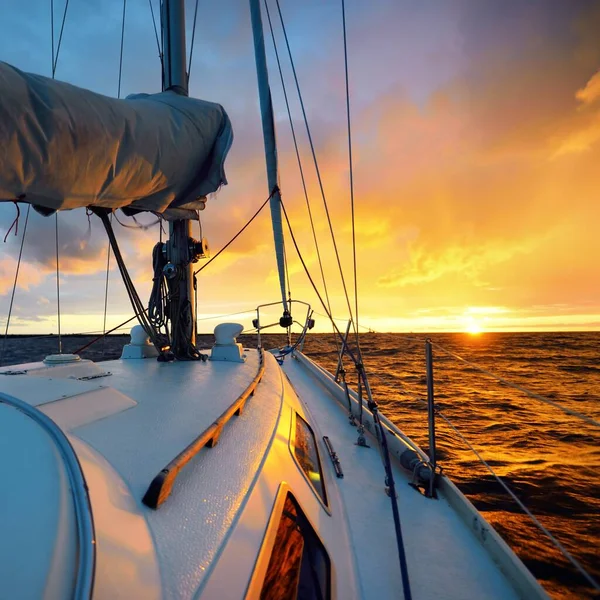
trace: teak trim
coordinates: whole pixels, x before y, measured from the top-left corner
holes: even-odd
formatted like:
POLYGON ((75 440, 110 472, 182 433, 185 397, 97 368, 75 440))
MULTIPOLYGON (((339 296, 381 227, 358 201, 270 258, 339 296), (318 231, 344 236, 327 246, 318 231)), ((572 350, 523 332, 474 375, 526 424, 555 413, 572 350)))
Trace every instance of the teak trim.
POLYGON ((255 390, 265 371, 265 360, 263 348, 259 350, 259 366, 257 374, 245 391, 220 415, 218 419, 196 438, 159 473, 152 481, 142 500, 145 505, 156 510, 169 496, 176 478, 185 465, 206 446, 210 448, 215 446, 223 428, 233 415, 240 415, 249 396, 254 395, 255 390))

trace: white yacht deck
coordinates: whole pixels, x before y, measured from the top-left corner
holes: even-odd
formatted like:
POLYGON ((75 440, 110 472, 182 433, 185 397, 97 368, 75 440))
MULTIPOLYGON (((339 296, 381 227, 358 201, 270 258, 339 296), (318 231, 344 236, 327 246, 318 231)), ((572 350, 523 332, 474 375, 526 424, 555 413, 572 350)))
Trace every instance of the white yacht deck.
MULTIPOLYGON (((402 583, 390 499, 385 492, 385 473, 376 439, 368 434, 369 449, 357 445, 357 429, 348 422, 348 410, 334 400, 326 388, 297 360, 286 360, 284 370, 305 407, 312 416, 320 437, 328 436, 339 458, 344 475, 343 479, 337 479, 349 525, 352 547, 355 552, 362 598, 389 598, 402 597, 402 583)), ((505 599, 518 597, 514 588, 470 529, 440 493, 438 499, 428 499, 409 486, 411 475, 393 461, 395 481, 413 599, 422 600, 461 600, 474 598, 505 599)), ((331 460, 325 448, 321 447, 324 468, 333 471, 331 460)))
MULTIPOLYGON (((100 363, 98 371, 112 373, 106 377, 85 381, 77 381, 78 371, 90 368, 88 361, 48 369, 42 362, 18 366, 28 373, 1 376, 0 391, 37 406, 65 429, 78 454, 88 481, 96 525, 97 553, 95 593, 100 597, 116 597, 112 584, 122 587, 118 597, 133 597, 129 593, 147 577, 160 583, 159 590, 146 588, 145 597, 162 597, 189 598, 193 596, 259 471, 277 422, 282 400, 282 377, 273 357, 268 354, 267 361, 271 364, 254 396, 249 398, 242 413, 225 426, 216 447, 201 450, 201 459, 191 461, 179 474, 170 498, 156 511, 142 505, 142 498, 154 477, 227 409, 255 378, 258 368, 258 352, 250 349, 245 363, 217 362, 188 362, 160 363, 155 360, 117 360, 100 363), (123 556, 118 533, 107 523, 123 510, 143 516, 151 535, 144 538, 151 546, 134 549, 133 554, 123 556), (139 570, 140 555, 155 554, 150 560, 141 561, 154 573, 139 570), (98 404, 111 406, 110 414, 98 414, 98 404), (99 501, 100 492, 107 484, 115 487, 99 501), (127 575, 132 587, 123 584, 122 577, 127 568, 132 572, 127 575), (113 505, 111 511, 102 506, 107 500, 113 505), (73 411, 80 412, 72 428, 73 411), (125 569, 119 562, 129 562, 125 569)), ((16 366, 1 370, 16 372, 16 366)))
MULTIPOLYGON (((259 371, 259 354, 249 349, 246 362, 187 362, 161 363, 154 360, 115 360, 95 365, 87 361, 49 368, 40 363, 0 369, 0 396, 19 398, 47 414, 64 430, 78 455, 89 489, 96 533, 96 572, 93 598, 258 598, 279 516, 275 514, 284 490, 290 490, 316 531, 332 560, 332 599, 403 597, 390 500, 384 490, 384 472, 375 438, 370 439, 371 448, 356 447, 357 429, 348 424, 347 411, 334 398, 310 360, 287 357, 282 370, 267 352, 263 379, 239 416, 234 416, 224 428, 214 449, 205 448, 182 469, 166 502, 154 511, 141 502, 153 478, 221 415, 246 390, 259 371), (307 419, 316 436, 329 502, 323 505, 297 461, 292 448, 293 430, 298 414, 307 419), (328 435, 340 459, 345 478, 337 479, 321 436, 328 435)), ((519 596, 470 527, 441 494, 439 501, 426 498, 408 486, 409 476, 393 461, 413 599, 513 598, 519 596)), ((0 563, 0 580, 3 568, 9 568, 10 561, 0 563)), ((10 493, 28 493, 17 486, 10 493)), ((17 495, 10 505, 19 506, 17 495)))

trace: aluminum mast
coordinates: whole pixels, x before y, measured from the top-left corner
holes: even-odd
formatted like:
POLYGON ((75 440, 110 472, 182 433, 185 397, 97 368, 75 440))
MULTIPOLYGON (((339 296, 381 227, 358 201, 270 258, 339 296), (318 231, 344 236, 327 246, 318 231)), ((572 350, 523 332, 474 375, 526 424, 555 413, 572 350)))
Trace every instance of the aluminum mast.
MULTIPOLYGON (((176 266, 178 271, 176 284, 179 290, 179 298, 177 302, 172 302, 169 316, 172 326, 172 347, 176 356, 186 350, 190 344, 195 345, 196 340, 193 271, 189 247, 191 235, 191 220, 177 220, 169 223, 169 233, 168 252, 170 261, 176 266)), ((188 78, 186 68, 185 14, 184 0, 163 0, 162 6, 163 40, 164 55, 163 66, 163 91, 169 89, 186 96, 188 95, 188 78)))
POLYGON ((270 208, 277 263, 284 314, 289 311, 286 289, 284 246, 280 198, 280 193, 278 188, 279 180, 277 151, 272 101, 269 83, 260 4, 260 0, 250 0, 250 5, 259 93, 262 125, 264 141, 269 193, 276 189, 270 200, 270 208))

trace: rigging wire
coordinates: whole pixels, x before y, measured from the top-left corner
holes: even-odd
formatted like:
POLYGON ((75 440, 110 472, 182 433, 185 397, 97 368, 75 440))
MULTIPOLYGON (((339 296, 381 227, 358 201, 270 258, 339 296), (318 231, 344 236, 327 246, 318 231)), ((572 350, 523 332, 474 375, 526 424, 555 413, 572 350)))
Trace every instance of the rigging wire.
POLYGON ((57 313, 58 335, 58 353, 62 354, 61 322, 60 295, 60 281, 59 274, 60 276, 59 261, 59 235, 58 214, 58 210, 55 214, 55 239, 56 261, 56 277, 57 299, 57 313))
POLYGON ((509 387, 520 391, 533 398, 557 408, 565 413, 578 418, 593 426, 600 428, 600 422, 597 420, 585 414, 566 407, 548 398, 529 390, 521 385, 511 382, 504 378, 497 375, 490 371, 485 369, 455 353, 446 349, 438 343, 431 341, 432 345, 447 355, 452 357, 464 363, 482 373, 509 387))
MULTIPOLYGON (((370 328, 366 326, 362 325, 358 325, 358 327, 359 327, 367 331, 368 332, 379 333, 381 332, 376 332, 374 331, 370 328)), ((347 318, 337 317, 333 317, 333 320, 342 322, 347 323, 348 319, 347 318)), ((328 316, 324 314, 317 311, 314 311, 316 315, 320 316, 324 318, 329 318, 328 316)))
POLYGON ((350 103, 349 80, 347 42, 347 33, 345 7, 345 0, 341 0, 342 14, 344 57, 346 102, 347 124, 348 150, 349 174, 351 212, 352 246, 353 264, 355 311, 355 332, 356 336, 357 352, 360 354, 358 323, 358 294, 357 269, 355 222, 354 182, 353 173, 353 165, 352 144, 350 103))
MULTIPOLYGON (((69 4, 69 0, 66 0, 57 47, 55 53, 54 40, 54 2, 51 0, 51 32, 52 54, 52 79, 54 79, 58 61, 66 19, 69 4)), ((60 301, 59 260, 59 243, 58 220, 58 210, 55 214, 56 267, 57 306, 58 338, 58 352, 62 354, 61 321, 60 301)))
POLYGON ((11 297, 9 307, 6 326, 3 341, 2 348, 0 352, 0 367, 3 363, 4 355, 7 343, 7 339, 11 316, 18 278, 24 244, 31 204, 28 204, 21 242, 20 247, 17 264, 11 297))
MULTIPOLYGON (((264 4, 268 21, 277 64, 281 82, 293 141, 300 174, 307 209, 317 256, 327 304, 330 313, 332 313, 329 294, 324 272, 321 255, 317 238, 309 197, 296 134, 294 126, 281 63, 267 0, 264 0, 264 4)), ((339 350, 338 340, 333 331, 336 346, 339 350)))
POLYGON ((207 262, 193 273, 196 275, 206 268, 210 264, 225 250, 233 243, 254 220, 268 203, 271 199, 280 189, 276 186, 272 191, 268 198, 267 198, 254 214, 247 223, 243 226, 241 230, 236 233, 232 239, 224 246, 207 262))
POLYGON ((58 42, 56 49, 56 53, 54 53, 54 18, 53 20, 54 13, 53 4, 53 0, 51 0, 51 6, 52 16, 51 20, 52 34, 52 79, 54 79, 58 61, 66 19, 69 4, 69 0, 66 0, 63 15, 60 31, 58 42))
MULTIPOLYGON (((123 64, 124 42, 125 28, 126 6, 127 0, 123 0, 123 7, 121 33, 121 37, 119 63, 118 83, 117 92, 117 98, 121 97, 122 68, 123 64)), ((106 330, 107 312, 108 299, 110 263, 111 253, 111 245, 109 240, 108 242, 107 253, 106 274, 104 303, 103 326, 103 334, 106 330)), ((103 337, 102 353, 104 356, 105 350, 105 337, 103 337)), ((110 214, 110 219, 112 225, 113 213, 110 214)))
MULTIPOLYGON (((561 553, 585 578, 596 590, 600 590, 600 585, 570 553, 547 528, 543 525, 505 482, 496 473, 493 468, 481 455, 462 433, 442 411, 436 408, 435 412, 462 441, 470 451, 471 451, 494 478, 538 528, 552 543, 561 553)), ((417 402, 426 405, 427 401, 413 394, 401 381, 387 377, 381 374, 375 373, 375 377, 379 379, 386 384, 391 386, 397 388, 400 393, 417 402)), ((431 342, 435 346, 449 355, 462 360, 466 363, 475 368, 481 370, 477 365, 460 357, 438 345, 431 342)), ((529 392, 523 388, 523 391, 529 392)), ((420 342, 423 340, 415 340, 420 342)))
MULTIPOLYGON (((108 300, 109 280, 110 259, 111 253, 111 246, 109 240, 107 251, 106 277, 105 286, 104 309, 103 324, 103 333, 107 332, 106 331, 107 311, 108 300)), ((105 350, 105 345, 103 337, 102 353, 104 356, 105 350)), ((112 212, 110 218, 112 225, 112 212)))
MULTIPOLYGON (((92 345, 101 339, 105 338, 107 336, 111 333, 123 327, 123 326, 140 317, 140 315, 136 312, 133 316, 128 319, 115 327, 103 333, 83 346, 75 350, 74 354, 78 354, 92 345)), ((145 312, 149 309, 145 308, 143 312, 145 312)))
POLYGON ((518 505, 521 509, 548 538, 563 555, 584 577, 596 590, 600 590, 600 585, 554 536, 535 516, 502 479, 497 475, 493 469, 488 463, 464 436, 441 411, 435 411, 461 439, 465 444, 476 456, 494 478, 518 505))
POLYGON ((337 327, 320 294, 301 254, 293 233, 288 215, 282 200, 280 200, 282 209, 290 234, 293 243, 306 274, 325 311, 327 312, 333 326, 340 337, 342 344, 353 361, 358 371, 359 383, 364 384, 368 399, 368 406, 373 416, 373 421, 376 427, 376 432, 385 473, 392 509, 403 588, 405 600, 411 600, 412 596, 408 574, 408 570, 396 494, 390 455, 387 440, 387 435, 379 416, 377 403, 373 400, 365 369, 360 357, 355 355, 347 345, 341 333, 337 327))
MULTIPOLYGON (((493 468, 481 455, 444 413, 440 410, 436 409, 436 413, 456 434, 466 446, 477 458, 481 463, 531 520, 548 538, 561 553, 586 579, 596 590, 600 590, 600 585, 595 580, 558 540, 535 516, 506 483, 496 473, 493 468)), ((403 386, 400 382, 386 378, 379 374, 374 375, 386 383, 396 384, 400 387, 400 391, 419 403, 426 404, 426 401, 415 396, 403 386)))
MULTIPOLYGON (((123 7, 121 33, 118 80, 117 93, 117 98, 121 98, 122 67, 123 65, 124 42, 126 15, 126 6, 127 0, 123 0, 123 7)), ((111 245, 109 240, 108 242, 107 253, 106 274, 103 321, 103 333, 106 332, 107 310, 108 300, 109 278, 111 251, 111 245)), ((103 337, 102 353, 104 356, 105 350, 105 337, 103 337)), ((110 219, 112 225, 113 213, 110 214, 110 219)))
POLYGON ((191 73, 192 61, 193 56, 194 46, 196 27, 198 8, 198 0, 196 0, 195 5, 195 9, 194 13, 192 33, 190 49, 190 54, 189 59, 187 77, 188 85, 189 87, 189 81, 191 73))
POLYGON ((147 310, 143 305, 129 274, 120 250, 111 222, 108 217, 108 210, 96 207, 91 210, 100 217, 112 246, 113 252, 134 311, 139 318, 141 324, 144 329, 161 356, 165 359, 165 354, 169 349, 168 338, 154 327, 148 319, 146 315, 147 310))
MULTIPOLYGON (((165 88, 164 87, 164 62, 163 53, 162 42, 159 38, 154 11, 153 7, 152 0, 149 0, 150 9, 153 25, 157 46, 159 60, 161 65, 161 89, 165 88)), ((162 19, 161 21, 161 35, 162 33, 162 19)))
POLYGON ((157 45, 158 55, 162 66, 163 58, 163 53, 160 39, 159 38, 154 11, 153 7, 152 0, 149 0, 149 4, 154 31, 157 45))
POLYGON ((126 8, 127 0, 123 0, 123 4, 122 23, 121 32, 120 55, 119 64, 118 83, 117 98, 121 98, 121 86, 122 74, 123 58, 124 40, 125 28, 126 8))
POLYGON ((348 293, 332 223, 323 183, 310 128, 299 83, 286 29, 281 10, 279 0, 276 0, 276 4, 288 53, 302 112, 316 173, 323 202, 334 249, 339 272, 349 313, 350 319, 354 324, 353 313, 348 293))
MULTIPOLYGON (((137 313, 123 322, 107 331, 102 333, 92 340, 76 350, 74 353, 77 354, 114 332, 117 331, 135 319, 139 317, 137 313)), ((221 320, 227 317, 242 315, 249 315, 254 314, 254 311, 244 311, 208 317, 199 318, 198 321, 209 320, 221 320)), ((52 337, 50 336, 34 336, 37 338, 52 337)), ((99 332, 88 332, 91 335, 99 332)), ((86 333, 82 333, 78 335, 86 335, 86 333)), ((148 311, 147 307, 144 312, 148 311)))
MULTIPOLYGON (((332 325, 336 334, 339 338, 343 347, 345 343, 343 335, 335 323, 331 313, 329 311, 323 298, 316 285, 314 280, 309 271, 305 261, 301 253, 293 232, 289 218, 284 204, 282 200, 280 200, 282 209, 294 247, 307 277, 321 305, 332 325)), ((357 357, 347 345, 345 345, 345 349, 352 361, 356 364, 359 362, 357 357)))

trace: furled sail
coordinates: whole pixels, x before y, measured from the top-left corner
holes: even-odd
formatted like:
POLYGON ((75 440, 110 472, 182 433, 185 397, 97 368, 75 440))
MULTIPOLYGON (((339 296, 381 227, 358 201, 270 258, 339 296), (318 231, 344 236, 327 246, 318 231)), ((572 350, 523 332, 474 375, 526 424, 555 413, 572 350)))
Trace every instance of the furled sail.
POLYGON ((190 210, 203 207, 204 197, 226 183, 224 162, 233 139, 231 124, 223 107, 217 104, 190 98, 168 91, 152 95, 142 94, 118 100, 41 76, 25 73, 0 61, 0 201, 20 199, 33 205, 44 213, 89 206, 152 211, 158 213, 173 212, 183 217, 190 210))

